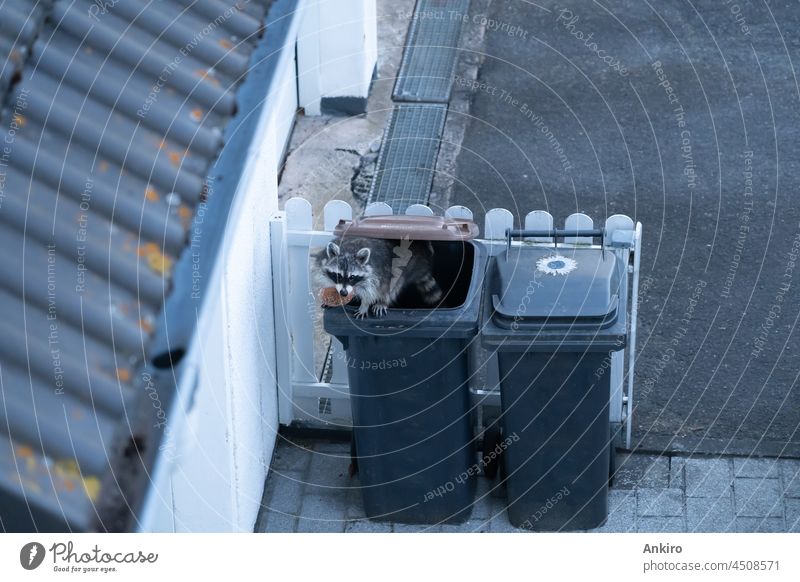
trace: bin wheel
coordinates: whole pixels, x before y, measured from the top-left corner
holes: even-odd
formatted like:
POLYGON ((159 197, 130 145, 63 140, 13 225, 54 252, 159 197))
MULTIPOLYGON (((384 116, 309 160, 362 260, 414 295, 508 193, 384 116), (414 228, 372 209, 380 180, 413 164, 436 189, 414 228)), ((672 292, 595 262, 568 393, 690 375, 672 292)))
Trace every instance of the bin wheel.
POLYGON ((349 476, 351 477, 355 476, 358 472, 358 461, 356 447, 356 443, 354 433, 351 433, 350 450, 350 462, 348 470, 349 476))
POLYGON ((483 463, 483 474, 490 480, 494 480, 497 475, 499 469, 502 465, 502 452, 498 454, 494 452, 502 441, 502 437, 501 432, 495 421, 491 421, 485 430, 483 436, 482 459, 483 463))

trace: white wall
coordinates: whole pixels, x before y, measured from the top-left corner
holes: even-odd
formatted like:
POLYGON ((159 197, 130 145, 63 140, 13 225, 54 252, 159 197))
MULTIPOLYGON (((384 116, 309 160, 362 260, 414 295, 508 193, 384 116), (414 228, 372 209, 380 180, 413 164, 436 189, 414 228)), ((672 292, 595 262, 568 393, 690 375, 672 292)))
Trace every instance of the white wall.
POLYGON ((304 5, 301 30, 298 40, 298 69, 299 103, 308 115, 319 115, 322 97, 367 97, 377 60, 377 35, 376 0, 311 0, 304 5))
POLYGON ((142 516, 142 531, 253 531, 278 429, 275 347, 269 220, 278 207, 278 166, 293 125, 297 102, 294 45, 285 47, 283 60, 257 125, 255 142, 251 146, 230 213, 222 248, 208 284, 208 296, 200 311, 194 340, 184 360, 185 372, 179 394, 194 394, 192 399, 175 407, 189 412, 171 420, 169 437, 175 439, 175 458, 158 464, 142 516))
POLYGON ((291 132, 298 103, 298 91, 301 53, 314 56, 314 74, 305 78, 306 89, 312 85, 318 106, 320 95, 366 96, 376 58, 375 0, 300 0, 298 7, 302 15, 289 38, 297 39, 298 62, 295 62, 295 42, 288 42, 282 49, 280 64, 262 112, 252 145, 233 202, 222 247, 207 287, 208 296, 199 313, 194 340, 182 363, 184 369, 175 418, 169 419, 169 437, 175 456, 157 464, 141 518, 141 531, 253 531, 278 429, 276 361, 269 219, 278 209, 278 167, 291 132), (300 43, 299 33, 322 23, 327 29, 307 36, 310 42, 300 43))

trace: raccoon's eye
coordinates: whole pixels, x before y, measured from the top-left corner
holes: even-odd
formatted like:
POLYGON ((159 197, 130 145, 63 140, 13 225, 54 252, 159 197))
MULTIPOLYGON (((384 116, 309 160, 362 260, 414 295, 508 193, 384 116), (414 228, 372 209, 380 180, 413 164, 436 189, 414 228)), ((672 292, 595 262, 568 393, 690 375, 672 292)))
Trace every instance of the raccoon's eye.
POLYGON ((361 281, 363 278, 359 276, 352 275, 348 277, 348 282, 351 284, 355 284, 361 281))

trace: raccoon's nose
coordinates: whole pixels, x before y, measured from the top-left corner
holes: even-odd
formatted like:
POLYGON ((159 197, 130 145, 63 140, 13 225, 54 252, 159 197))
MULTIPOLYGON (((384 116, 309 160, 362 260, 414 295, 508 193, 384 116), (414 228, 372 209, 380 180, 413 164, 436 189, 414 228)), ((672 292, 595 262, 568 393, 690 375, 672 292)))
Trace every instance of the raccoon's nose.
POLYGON ((348 291, 344 288, 343 288, 339 290, 339 292, 342 297, 346 297, 348 295, 348 291))

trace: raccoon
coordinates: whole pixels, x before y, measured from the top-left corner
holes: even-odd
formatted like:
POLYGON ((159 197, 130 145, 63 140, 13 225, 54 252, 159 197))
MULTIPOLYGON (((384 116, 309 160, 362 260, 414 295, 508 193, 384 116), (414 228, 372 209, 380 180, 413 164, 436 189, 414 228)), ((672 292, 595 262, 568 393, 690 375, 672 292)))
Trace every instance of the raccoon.
POLYGON ((376 316, 385 316, 388 308, 394 306, 402 293, 410 287, 415 287, 426 306, 434 306, 442 300, 444 294, 433 276, 433 247, 429 241, 389 240, 356 237, 332 240, 316 257, 318 282, 324 287, 333 285, 344 298, 352 293, 359 299, 359 307, 356 316, 360 318, 365 317, 371 312, 376 316))

